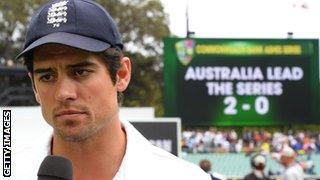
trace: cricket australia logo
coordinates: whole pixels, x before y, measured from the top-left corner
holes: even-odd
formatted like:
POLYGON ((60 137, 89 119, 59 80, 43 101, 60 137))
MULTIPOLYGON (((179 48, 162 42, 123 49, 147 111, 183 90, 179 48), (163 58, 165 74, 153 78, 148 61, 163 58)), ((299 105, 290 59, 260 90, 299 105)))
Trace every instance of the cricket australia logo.
POLYGON ((66 23, 67 21, 67 5, 68 1, 60 1, 62 2, 55 3, 49 8, 47 18, 47 24, 51 24, 53 28, 60 27, 61 22, 62 23, 66 23))
POLYGON ((193 57, 194 57, 194 50, 195 44, 194 40, 190 39, 185 39, 187 40, 183 40, 176 43, 175 46, 176 52, 179 60, 182 64, 186 66, 187 65, 191 62, 193 57))

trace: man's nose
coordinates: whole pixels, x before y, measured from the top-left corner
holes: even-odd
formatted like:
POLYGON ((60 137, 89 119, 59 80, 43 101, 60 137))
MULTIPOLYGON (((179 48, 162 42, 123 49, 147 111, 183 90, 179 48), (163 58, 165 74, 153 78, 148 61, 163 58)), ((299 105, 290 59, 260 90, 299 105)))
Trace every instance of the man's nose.
POLYGON ((69 78, 60 78, 57 82, 56 90, 55 95, 57 100, 61 102, 71 101, 76 99, 77 98, 76 87, 76 86, 73 81, 69 78))

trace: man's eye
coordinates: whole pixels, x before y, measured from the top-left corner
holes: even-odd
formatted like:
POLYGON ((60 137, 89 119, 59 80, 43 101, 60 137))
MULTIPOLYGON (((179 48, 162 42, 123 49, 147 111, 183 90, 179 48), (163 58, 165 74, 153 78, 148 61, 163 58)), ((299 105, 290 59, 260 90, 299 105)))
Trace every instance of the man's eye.
POLYGON ((74 70, 74 75, 79 76, 84 76, 88 75, 89 71, 90 70, 82 69, 76 69, 78 70, 74 70))
POLYGON ((46 75, 42 75, 40 78, 41 81, 48 82, 53 80, 54 78, 55 77, 51 74, 44 74, 46 75))

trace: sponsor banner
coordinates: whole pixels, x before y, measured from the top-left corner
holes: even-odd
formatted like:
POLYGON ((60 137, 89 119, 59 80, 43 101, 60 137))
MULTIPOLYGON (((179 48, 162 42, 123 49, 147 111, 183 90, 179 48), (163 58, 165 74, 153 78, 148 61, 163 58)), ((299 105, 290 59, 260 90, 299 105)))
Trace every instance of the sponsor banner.
POLYGON ((153 144, 177 156, 181 155, 180 154, 181 148, 180 142, 181 136, 181 130, 180 119, 178 118, 154 118, 156 119, 144 120, 130 120, 130 121, 137 130, 153 144))

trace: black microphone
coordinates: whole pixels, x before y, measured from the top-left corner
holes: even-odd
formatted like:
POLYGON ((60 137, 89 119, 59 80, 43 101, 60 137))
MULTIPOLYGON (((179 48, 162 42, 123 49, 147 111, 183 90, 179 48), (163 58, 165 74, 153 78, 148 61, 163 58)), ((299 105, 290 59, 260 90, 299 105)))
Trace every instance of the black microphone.
POLYGON ((73 176, 72 164, 70 160, 60 156, 47 156, 42 162, 38 171, 38 180, 72 180, 73 176))

